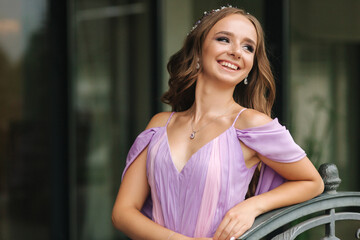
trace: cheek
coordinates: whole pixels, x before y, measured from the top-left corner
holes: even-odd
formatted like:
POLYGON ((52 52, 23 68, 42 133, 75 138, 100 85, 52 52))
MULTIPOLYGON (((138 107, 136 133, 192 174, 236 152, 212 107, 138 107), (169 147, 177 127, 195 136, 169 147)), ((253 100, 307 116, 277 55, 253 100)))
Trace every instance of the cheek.
POLYGON ((212 56, 217 56, 229 51, 228 50, 229 46, 215 42, 210 43, 212 44, 207 44, 203 46, 202 53, 203 55, 212 56))
POLYGON ((206 63, 211 55, 211 51, 208 51, 211 49, 205 48, 204 48, 201 55, 201 59, 200 61, 203 65, 206 64, 206 63))
POLYGON ((203 65, 213 64, 214 60, 216 59, 219 54, 217 53, 219 52, 215 50, 217 49, 211 48, 206 48, 208 49, 204 49, 202 53, 202 61, 203 65))
POLYGON ((254 56, 248 56, 245 60, 246 67, 252 68, 252 67, 254 63, 254 56))

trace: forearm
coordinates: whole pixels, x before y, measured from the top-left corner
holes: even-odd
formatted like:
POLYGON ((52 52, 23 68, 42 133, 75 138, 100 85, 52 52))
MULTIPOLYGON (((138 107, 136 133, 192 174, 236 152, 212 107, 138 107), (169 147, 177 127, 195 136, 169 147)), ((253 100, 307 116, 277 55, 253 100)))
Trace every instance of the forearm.
POLYGON ((284 183, 278 187, 268 192, 253 197, 246 200, 245 202, 249 205, 253 207, 255 212, 256 212, 256 216, 272 210, 278 208, 287 206, 306 201, 322 193, 323 189, 323 184, 321 180, 321 182, 317 181, 289 181, 284 183))
POLYGON ((185 236, 174 232, 158 224, 146 217, 139 211, 136 209, 128 208, 130 209, 124 209, 118 210, 114 209, 113 218, 112 216, 113 225, 132 239, 137 240, 187 240, 192 239, 185 236), (116 214, 117 211, 122 214, 116 214))

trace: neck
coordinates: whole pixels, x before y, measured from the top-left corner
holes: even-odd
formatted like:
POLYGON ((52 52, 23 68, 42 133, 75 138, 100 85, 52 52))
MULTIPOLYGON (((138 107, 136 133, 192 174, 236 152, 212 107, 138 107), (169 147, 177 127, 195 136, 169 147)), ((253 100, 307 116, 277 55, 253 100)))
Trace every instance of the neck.
POLYGON ((211 118, 216 117, 220 115, 226 115, 231 113, 235 105, 235 100, 234 102, 233 95, 234 87, 224 88, 218 87, 220 86, 215 86, 204 81, 198 81, 196 86, 195 95, 195 100, 194 104, 190 109, 194 118, 194 122, 199 122, 203 118, 211 118))

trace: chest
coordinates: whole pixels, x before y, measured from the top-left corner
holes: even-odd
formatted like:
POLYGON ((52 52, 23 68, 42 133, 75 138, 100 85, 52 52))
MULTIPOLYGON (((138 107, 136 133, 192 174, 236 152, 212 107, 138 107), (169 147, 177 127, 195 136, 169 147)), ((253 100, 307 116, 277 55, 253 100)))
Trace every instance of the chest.
POLYGON ((173 134, 169 136, 165 129, 165 136, 163 140, 166 142, 165 147, 174 166, 178 172, 181 172, 188 162, 194 158, 204 157, 205 156, 209 158, 214 150, 217 149, 220 154, 219 159, 222 156, 231 156, 230 152, 236 154, 235 158, 245 164, 247 168, 250 168, 257 164, 260 160, 256 156, 255 151, 249 148, 237 139, 235 128, 231 127, 226 129, 209 129, 209 131, 202 133, 195 133, 195 136, 188 132, 183 131, 178 133, 176 139, 173 134))
POLYGON ((229 136, 228 134, 233 128, 226 125, 220 124, 214 124, 209 127, 200 131, 193 131, 181 125, 176 127, 170 127, 165 130, 166 139, 164 139, 167 143, 168 150, 172 161, 176 168, 180 172, 189 161, 197 155, 203 153, 210 150, 219 139, 221 143, 224 140, 223 135, 229 136))
POLYGON ((177 145, 177 147, 172 150, 166 131, 163 131, 157 141, 150 143, 148 151, 148 162, 151 162, 156 165, 156 168, 163 169, 178 174, 182 173, 185 169, 195 169, 200 172, 206 170, 211 163, 216 163, 220 166, 225 166, 226 169, 231 166, 234 172, 241 172, 245 169, 248 169, 244 157, 249 158, 253 155, 248 151, 246 146, 242 145, 237 138, 235 129, 229 128, 209 141, 202 144, 201 146, 195 145, 195 142, 191 142, 196 146, 186 145, 177 145), (184 150, 180 150, 182 146, 184 150))

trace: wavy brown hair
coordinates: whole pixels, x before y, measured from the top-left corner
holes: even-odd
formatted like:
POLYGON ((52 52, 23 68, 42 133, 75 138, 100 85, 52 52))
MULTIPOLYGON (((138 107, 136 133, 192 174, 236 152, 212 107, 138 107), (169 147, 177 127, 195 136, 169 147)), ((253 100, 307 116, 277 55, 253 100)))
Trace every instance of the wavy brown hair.
POLYGON ((241 81, 235 88, 233 97, 236 102, 245 107, 254 109, 271 116, 271 110, 275 97, 275 85, 273 76, 266 52, 264 38, 264 33, 260 24, 255 17, 245 12, 244 10, 232 7, 227 7, 218 11, 214 11, 206 14, 198 21, 198 25, 189 33, 185 40, 183 47, 171 57, 168 63, 167 68, 170 75, 169 84, 169 89, 162 97, 162 101, 170 105, 173 111, 184 111, 188 109, 193 105, 195 98, 195 88, 198 75, 202 68, 196 69, 197 60, 201 58, 202 49, 204 41, 210 30, 218 21, 232 14, 239 14, 245 16, 254 25, 257 35, 257 44, 255 54, 253 67, 248 76, 248 85, 244 85, 241 81))

